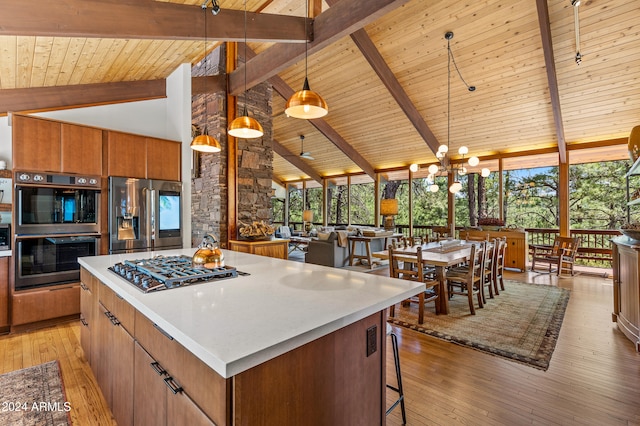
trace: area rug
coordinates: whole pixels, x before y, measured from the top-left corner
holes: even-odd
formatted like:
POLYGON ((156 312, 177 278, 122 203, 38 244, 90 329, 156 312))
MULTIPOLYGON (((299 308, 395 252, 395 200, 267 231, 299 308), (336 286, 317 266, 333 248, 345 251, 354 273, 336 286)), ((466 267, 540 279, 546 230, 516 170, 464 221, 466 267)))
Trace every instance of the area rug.
POLYGON ((505 290, 493 299, 489 299, 482 309, 476 309, 476 315, 470 315, 467 297, 457 295, 450 299, 450 315, 436 315, 430 304, 426 304, 424 324, 417 324, 418 310, 417 305, 413 303, 408 307, 397 305, 395 311, 395 317, 390 317, 389 322, 441 339, 516 361, 543 370, 547 370, 560 330, 570 294, 569 290, 551 286, 529 284, 505 279, 505 290))
POLYGON ((69 413, 72 406, 67 402, 58 361, 50 362, 0 375, 0 425, 45 426, 65 426, 71 424, 69 413))

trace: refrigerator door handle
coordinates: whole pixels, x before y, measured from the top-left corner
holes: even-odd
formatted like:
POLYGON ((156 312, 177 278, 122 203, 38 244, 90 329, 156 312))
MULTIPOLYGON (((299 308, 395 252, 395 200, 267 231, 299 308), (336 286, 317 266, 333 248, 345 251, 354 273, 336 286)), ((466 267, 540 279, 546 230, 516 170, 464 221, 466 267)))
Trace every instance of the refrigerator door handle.
POLYGON ((157 208, 156 204, 157 202, 157 191, 153 189, 149 192, 151 192, 150 214, 151 230, 151 239, 154 240, 156 239, 156 226, 157 228, 156 220, 159 218, 156 218, 157 208))

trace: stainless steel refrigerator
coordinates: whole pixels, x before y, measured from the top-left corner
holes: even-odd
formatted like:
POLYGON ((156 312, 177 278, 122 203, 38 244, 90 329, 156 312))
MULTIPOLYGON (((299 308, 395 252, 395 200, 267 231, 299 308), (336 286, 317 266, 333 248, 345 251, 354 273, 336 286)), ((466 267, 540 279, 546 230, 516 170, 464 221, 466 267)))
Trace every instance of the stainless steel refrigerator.
POLYGON ((182 248, 182 182, 153 180, 132 178, 109 177, 109 225, 110 243, 109 250, 110 254, 132 252, 182 248))

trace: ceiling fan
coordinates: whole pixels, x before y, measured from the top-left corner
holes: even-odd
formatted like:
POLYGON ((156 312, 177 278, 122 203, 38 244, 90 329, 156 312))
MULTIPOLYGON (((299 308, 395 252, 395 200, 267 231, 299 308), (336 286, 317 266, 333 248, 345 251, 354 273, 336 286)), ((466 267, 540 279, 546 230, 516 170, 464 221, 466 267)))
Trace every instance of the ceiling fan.
POLYGON ((314 158, 312 157, 310 152, 305 152, 303 148, 303 144, 305 136, 304 135, 300 135, 301 145, 301 150, 299 155, 300 157, 301 158, 309 160, 314 160, 314 158))

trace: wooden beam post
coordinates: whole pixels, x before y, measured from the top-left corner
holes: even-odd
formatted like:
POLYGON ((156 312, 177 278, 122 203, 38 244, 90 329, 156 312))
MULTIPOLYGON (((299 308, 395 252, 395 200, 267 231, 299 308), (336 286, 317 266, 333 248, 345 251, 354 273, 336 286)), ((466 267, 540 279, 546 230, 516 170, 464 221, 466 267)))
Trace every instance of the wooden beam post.
POLYGON ((560 236, 566 237, 570 237, 570 223, 569 200, 569 152, 565 152, 566 162, 560 162, 559 167, 558 202, 559 200, 559 226, 560 236))
MULTIPOLYGON (((227 133, 227 156, 226 160, 227 164, 227 241, 237 238, 238 208, 237 196, 238 166, 238 146, 237 139, 227 133)), ((226 70, 227 74, 233 71, 237 66, 237 42, 228 42, 226 45, 226 70)), ((226 100, 227 110, 227 123, 230 123, 236 117, 237 111, 237 98, 227 92, 226 100)))

